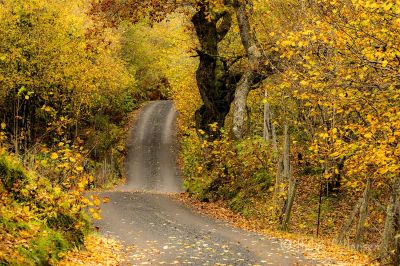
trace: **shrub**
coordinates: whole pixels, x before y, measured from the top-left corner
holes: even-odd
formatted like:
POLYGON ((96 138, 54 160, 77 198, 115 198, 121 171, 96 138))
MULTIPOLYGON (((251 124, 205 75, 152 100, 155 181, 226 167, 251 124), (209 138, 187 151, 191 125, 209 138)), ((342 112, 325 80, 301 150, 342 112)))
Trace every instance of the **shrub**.
POLYGON ((88 206, 88 201, 80 195, 80 191, 63 191, 58 185, 52 184, 46 178, 39 176, 21 166, 17 159, 1 150, 0 159, 0 235, 3 241, 0 245, 1 250, 0 257, 0 265, 47 265, 58 260, 63 252, 72 247, 82 247, 85 235, 89 232, 89 221, 83 210, 88 206))

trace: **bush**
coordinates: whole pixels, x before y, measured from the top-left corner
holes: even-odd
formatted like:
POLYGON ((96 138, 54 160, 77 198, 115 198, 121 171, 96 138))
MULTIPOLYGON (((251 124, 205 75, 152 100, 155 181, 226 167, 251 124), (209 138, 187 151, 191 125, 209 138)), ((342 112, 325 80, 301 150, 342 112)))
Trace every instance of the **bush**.
POLYGON ((259 196, 273 185, 274 177, 269 173, 274 173, 270 155, 268 157, 266 144, 260 139, 248 139, 237 142, 232 141, 225 133, 220 139, 210 141, 206 138, 203 140, 199 140, 196 134, 193 133, 183 138, 182 146, 183 166, 185 178, 185 187, 189 194, 203 201, 214 201, 220 199, 227 200, 233 209, 240 212, 245 206, 251 202, 251 198, 259 196))
POLYGON ((45 178, 38 176, 21 166, 17 159, 1 151, 0 158, 0 235, 3 241, 0 245, 0 265, 48 265, 58 260, 63 252, 72 247, 82 247, 85 235, 89 232, 89 220, 83 211, 87 206, 88 201, 81 196, 79 191, 63 191, 59 186, 52 184, 45 178))

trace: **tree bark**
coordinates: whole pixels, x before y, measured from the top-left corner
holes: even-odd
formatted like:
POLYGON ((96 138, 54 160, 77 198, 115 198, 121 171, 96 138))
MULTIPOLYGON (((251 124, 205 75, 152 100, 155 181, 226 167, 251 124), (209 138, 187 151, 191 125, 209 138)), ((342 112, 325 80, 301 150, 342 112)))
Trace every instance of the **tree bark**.
POLYGON ((396 198, 395 203, 395 207, 394 211, 395 213, 394 218, 395 216, 394 229, 394 248, 394 252, 392 262, 396 265, 400 265, 400 189, 399 184, 396 185, 395 196, 396 198))
POLYGON ((254 73, 247 71, 242 77, 236 89, 235 94, 234 104, 233 125, 233 130, 234 136, 238 139, 242 137, 243 132, 244 128, 244 124, 246 109, 247 98, 254 79, 254 73))
POLYGON ((263 137, 266 142, 270 142, 271 138, 272 138, 271 125, 271 114, 270 105, 268 101, 268 92, 269 91, 265 90, 265 94, 264 99, 265 100, 264 107, 264 126, 263 137))
POLYGON ((235 1, 234 5, 236 12, 237 20, 239 27, 242 44, 246 51, 249 64, 249 68, 246 70, 238 84, 235 95, 234 103, 233 126, 233 133, 236 139, 242 138, 247 97, 249 92, 254 84, 258 74, 257 75, 258 66, 262 56, 257 44, 257 40, 251 28, 248 14, 246 8, 247 1, 235 1))
POLYGON ((276 130, 274 123, 272 122, 273 118, 273 114, 271 111, 270 115, 271 121, 271 125, 272 141, 272 145, 273 151, 276 155, 277 157, 278 151, 278 143, 277 139, 276 130))
POLYGON ((218 137, 219 131, 215 132, 210 128, 210 124, 216 123, 218 128, 222 127, 226 116, 230 110, 230 106, 234 97, 234 89, 229 83, 230 78, 227 63, 219 55, 218 44, 225 36, 228 32, 231 26, 231 15, 227 12, 216 15, 215 18, 209 18, 208 7, 206 3, 199 3, 199 8, 192 18, 192 20, 201 48, 197 51, 200 58, 200 62, 196 74, 197 83, 203 103, 200 109, 196 111, 195 115, 197 128, 203 130, 212 138, 218 137))
POLYGON ((355 249, 360 250, 362 246, 363 235, 365 227, 365 222, 368 215, 368 206, 371 187, 371 181, 372 180, 368 179, 366 185, 363 195, 362 202, 361 202, 359 219, 356 232, 355 241, 355 249))
POLYGON ((294 201, 296 188, 296 181, 293 175, 292 176, 292 171, 290 161, 290 138, 288 130, 288 126, 289 125, 285 124, 284 129, 284 138, 283 161, 283 177, 288 183, 288 189, 286 202, 284 210, 282 215, 283 217, 281 225, 282 230, 288 230, 291 214, 292 209, 294 201))
POLYGON ((361 199, 363 198, 359 199, 357 203, 354 207, 349 217, 346 222, 342 227, 338 236, 337 241, 338 244, 344 244, 344 242, 346 235, 349 231, 350 230, 354 220, 356 216, 359 212, 360 207, 362 203, 363 199, 361 199))
POLYGON ((321 217, 322 205, 323 195, 323 181, 324 175, 327 171, 326 165, 325 163, 323 173, 320 178, 319 199, 318 205, 317 220, 317 226, 316 235, 318 239, 320 233, 321 217))
MULTIPOLYGON (((276 133, 275 127, 273 123, 271 123, 272 145, 273 157, 276 162, 276 176, 273 200, 274 198, 274 214, 277 219, 281 219, 281 215, 283 211, 284 203, 283 197, 284 183, 282 178, 283 168, 283 160, 282 156, 279 155, 277 138, 276 133)), ((270 113, 270 117, 272 121, 273 115, 274 114, 270 113)))
POLYGON ((281 156, 277 161, 276 170, 276 176, 273 200, 274 198, 274 212, 275 218, 277 218, 280 223, 281 218, 281 214, 282 214, 285 203, 283 195, 284 187, 284 183, 282 178, 283 166, 283 161, 281 156))
POLYGON ((400 180, 397 180, 394 185, 389 202, 386 209, 386 217, 384 229, 382 236, 382 240, 380 248, 380 259, 383 264, 387 264, 400 265, 400 219, 400 209, 399 211, 400 205, 400 180))
POLYGON ((390 252, 393 248, 394 229, 395 217, 395 208, 394 203, 392 198, 390 203, 388 204, 386 212, 386 217, 383 235, 382 236, 382 242, 380 247, 381 257, 382 261, 387 261, 390 256, 390 252))

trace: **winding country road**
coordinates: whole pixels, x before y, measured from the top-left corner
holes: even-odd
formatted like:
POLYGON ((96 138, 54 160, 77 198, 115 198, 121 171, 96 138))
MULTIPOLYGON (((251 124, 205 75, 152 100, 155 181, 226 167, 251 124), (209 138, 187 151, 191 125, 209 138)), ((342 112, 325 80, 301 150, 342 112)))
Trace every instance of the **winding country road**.
POLYGON ((290 249, 286 243, 280 240, 269 239, 263 236, 232 227, 221 222, 196 213, 181 203, 169 197, 169 193, 182 192, 182 184, 176 162, 176 112, 171 101, 155 101, 145 106, 131 132, 128 143, 127 170, 127 183, 113 191, 100 193, 100 197, 109 197, 110 202, 102 207, 102 213, 103 219, 97 223, 102 233, 134 247, 128 257, 127 265, 143 265, 147 264, 156 265, 258 265, 301 265, 310 264, 298 253, 290 249))

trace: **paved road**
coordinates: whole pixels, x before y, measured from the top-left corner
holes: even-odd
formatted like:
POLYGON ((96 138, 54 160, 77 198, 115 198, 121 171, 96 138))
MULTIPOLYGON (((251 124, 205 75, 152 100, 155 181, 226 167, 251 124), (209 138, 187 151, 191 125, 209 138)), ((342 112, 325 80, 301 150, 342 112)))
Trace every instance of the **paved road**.
POLYGON ((135 247, 129 255, 128 265, 162 265, 302 265, 309 264, 284 241, 268 239, 260 235, 238 229, 196 213, 179 202, 169 198, 168 193, 182 192, 182 184, 176 164, 176 111, 170 101, 158 101, 149 103, 142 111, 138 120, 130 135, 128 146, 127 167, 128 182, 114 191, 100 193, 100 197, 109 197, 110 202, 102 207, 103 220, 98 222, 101 232, 135 247))

